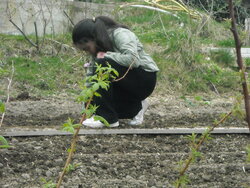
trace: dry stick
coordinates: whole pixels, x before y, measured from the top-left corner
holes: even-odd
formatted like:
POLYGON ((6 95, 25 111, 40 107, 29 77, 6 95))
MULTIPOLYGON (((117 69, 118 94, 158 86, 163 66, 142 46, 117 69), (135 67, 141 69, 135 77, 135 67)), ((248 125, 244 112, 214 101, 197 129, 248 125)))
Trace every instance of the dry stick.
POLYGON ((241 53, 241 48, 242 44, 237 31, 235 15, 234 8, 232 0, 228 0, 230 14, 231 20, 231 30, 233 34, 235 40, 237 59, 237 63, 243 75, 242 76, 242 84, 244 96, 245 105, 246 113, 246 120, 248 124, 250 131, 250 112, 249 95, 247 81, 245 70, 246 69, 243 64, 243 61, 241 53))
POLYGON ((31 41, 21 29, 10 19, 9 20, 21 33, 29 43, 33 46, 37 48, 37 45, 31 41))
POLYGON ((69 20, 71 23, 73 27, 75 25, 73 21, 70 17, 66 12, 65 9, 63 12, 69 20))
MULTIPOLYGON (((60 188, 60 186, 62 182, 64 176, 66 172, 66 170, 72 159, 75 149, 77 141, 78 136, 80 129, 80 127, 77 127, 72 139, 70 150, 67 160, 63 169, 63 171, 59 177, 58 184, 57 182, 56 188, 60 188)), ((82 124, 82 123, 86 118, 86 112, 82 117, 80 121, 80 124, 82 124)), ((88 102, 86 106, 86 109, 88 109, 93 97, 88 101, 88 102)))
MULTIPOLYGON (((9 101, 10 97, 10 89, 13 78, 14 72, 15 71, 14 67, 14 63, 12 60, 12 71, 10 79, 9 80, 8 78, 9 82, 7 89, 7 96, 6 105, 9 101)), ((5 111, 2 115, 0 123, 0 128, 2 126, 5 115, 5 111)))
MULTIPOLYGON (((210 128, 200 139, 198 143, 194 149, 196 150, 194 151, 198 151, 200 147, 203 143, 205 140, 207 136, 208 135, 218 126, 224 122, 232 113, 232 111, 230 112, 223 117, 219 122, 213 125, 214 126, 210 128)), ((180 172, 179 177, 182 177, 185 173, 191 163, 193 159, 193 155, 191 153, 187 161, 187 162, 184 167, 180 172)), ((177 187, 178 188, 182 185, 178 184, 177 187)))
POLYGON ((38 52, 39 50, 39 40, 38 35, 37 24, 38 23, 34 22, 35 31, 36 37, 36 44, 37 48, 36 46, 38 52))

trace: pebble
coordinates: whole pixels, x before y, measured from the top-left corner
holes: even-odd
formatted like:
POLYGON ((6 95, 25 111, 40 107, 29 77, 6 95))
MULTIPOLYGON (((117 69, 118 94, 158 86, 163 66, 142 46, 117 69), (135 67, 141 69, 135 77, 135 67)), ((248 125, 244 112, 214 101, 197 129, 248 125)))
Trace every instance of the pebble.
POLYGON ((212 177, 211 175, 203 175, 202 177, 205 182, 210 182, 212 177))
POLYGON ((35 170, 38 175, 41 175, 42 174, 42 170, 38 168, 35 169, 37 170, 35 170))
POLYGON ((52 172, 50 171, 48 171, 45 173, 47 177, 51 177, 52 176, 52 172))
POLYGON ((20 175, 25 179, 30 179, 30 175, 25 173, 25 174, 20 175))
POLYGON ((58 166, 62 164, 63 163, 63 159, 60 158, 55 160, 55 165, 58 166))

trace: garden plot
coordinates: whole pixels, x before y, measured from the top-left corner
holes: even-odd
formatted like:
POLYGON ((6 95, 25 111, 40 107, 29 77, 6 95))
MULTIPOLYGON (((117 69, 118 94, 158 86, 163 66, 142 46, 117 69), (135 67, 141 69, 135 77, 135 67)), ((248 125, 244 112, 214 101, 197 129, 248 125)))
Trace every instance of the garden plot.
MULTIPOLYGON (((176 169, 178 167, 177 162, 182 159, 186 159, 189 151, 188 146, 188 142, 183 136, 149 135, 140 136, 136 135, 101 135, 97 136, 80 136, 73 162, 76 166, 74 170, 68 173, 65 178, 62 187, 164 187, 168 188, 172 187, 171 183, 177 178, 178 172, 176 169)), ((71 137, 72 136, 56 136, 52 137, 32 137, 28 138, 22 137, 9 138, 10 143, 15 148, 1 150, 0 157, 0 187, 16 187, 29 188, 41 187, 42 183, 40 179, 43 178, 55 181, 64 164, 71 137)), ((246 162, 246 153, 245 146, 250 143, 249 135, 215 135, 211 141, 203 145, 201 149, 203 154, 202 158, 192 165, 188 172, 191 182, 187 187, 208 187, 225 188, 246 187, 250 185, 250 172, 246 162)))

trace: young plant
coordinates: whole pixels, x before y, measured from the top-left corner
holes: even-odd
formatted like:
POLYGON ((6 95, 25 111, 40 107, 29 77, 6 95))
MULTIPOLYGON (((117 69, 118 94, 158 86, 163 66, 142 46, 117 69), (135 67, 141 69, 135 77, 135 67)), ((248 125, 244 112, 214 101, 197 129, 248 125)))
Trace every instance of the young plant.
POLYGON ((54 181, 50 180, 46 180, 45 178, 41 178, 41 181, 45 184, 41 187, 44 188, 56 188, 56 184, 52 182, 54 181))
POLYGON ((202 155, 199 151, 200 148, 203 143, 211 139, 210 135, 212 131, 226 120, 232 113, 232 111, 224 115, 220 121, 216 121, 213 125, 212 127, 208 127, 206 131, 198 138, 196 134, 193 133, 192 135, 186 137, 191 141, 190 148, 190 153, 188 159, 184 161, 180 161, 179 164, 179 175, 178 179, 174 182, 174 186, 177 188, 183 187, 187 185, 190 181, 186 173, 187 170, 191 164, 191 163, 195 162, 198 157, 199 159, 202 155))
POLYGON ((5 148, 10 148, 11 147, 8 143, 6 139, 2 136, 0 136, 0 149, 5 148))
MULTIPOLYGON (((74 166, 70 164, 72 158, 75 151, 78 135, 79 132, 83 121, 86 119, 92 117, 98 107, 94 105, 90 104, 94 96, 98 97, 102 96, 98 93, 99 89, 103 89, 108 90, 111 81, 115 79, 118 75, 118 72, 114 69, 107 62, 107 66, 104 67, 104 66, 96 64, 96 67, 95 74, 84 79, 84 81, 79 84, 79 85, 81 89, 82 90, 80 94, 77 98, 78 103, 83 103, 85 104, 85 108, 82 112, 82 117, 79 123, 78 124, 74 124, 73 120, 69 119, 63 126, 63 130, 68 131, 72 133, 74 133, 73 136, 71 143, 71 148, 70 146, 68 157, 65 164, 62 172, 59 177, 56 187, 59 188, 63 180, 64 175, 71 170, 74 166)), ((108 126, 108 122, 103 118, 99 116, 95 116, 95 120, 99 120, 103 122, 104 124, 108 126)))

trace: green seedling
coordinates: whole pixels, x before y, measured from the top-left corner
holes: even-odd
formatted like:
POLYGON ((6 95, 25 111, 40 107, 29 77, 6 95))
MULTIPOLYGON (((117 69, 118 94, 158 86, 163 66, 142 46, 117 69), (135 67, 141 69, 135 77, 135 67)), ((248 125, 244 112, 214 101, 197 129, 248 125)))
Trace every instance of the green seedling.
MULTIPOLYGON (((86 78, 81 82, 80 81, 79 86, 82 90, 79 96, 76 98, 77 102, 86 104, 85 105, 85 107, 82 111, 82 115, 83 114, 79 124, 74 124, 74 122, 72 119, 68 119, 68 120, 63 126, 63 130, 66 131, 73 133, 73 138, 71 142, 71 147, 67 150, 68 152, 68 157, 65 164, 62 172, 59 177, 56 187, 59 188, 63 180, 64 175, 70 171, 74 170, 76 166, 70 164, 71 160, 72 160, 73 154, 75 151, 78 135, 79 132, 83 121, 87 118, 91 117, 95 112, 97 110, 98 106, 92 105, 91 102, 94 96, 98 97, 102 96, 98 93, 99 89, 103 89, 107 90, 109 87, 111 81, 116 79, 115 78, 118 76, 118 72, 114 69, 108 63, 106 67, 96 64, 96 67, 95 74, 86 78)), ((106 126, 110 125, 108 123, 103 117, 99 116, 94 116, 94 120, 99 120, 102 121, 106 126)))
POLYGON ((56 188, 56 184, 52 182, 54 181, 52 180, 46 180, 45 178, 41 178, 42 184, 43 182, 42 188, 56 188))

